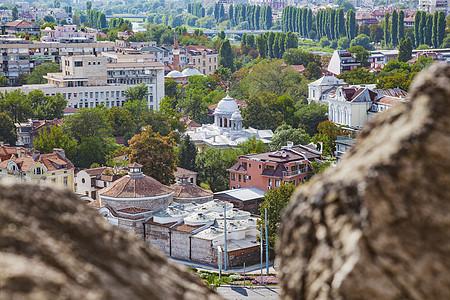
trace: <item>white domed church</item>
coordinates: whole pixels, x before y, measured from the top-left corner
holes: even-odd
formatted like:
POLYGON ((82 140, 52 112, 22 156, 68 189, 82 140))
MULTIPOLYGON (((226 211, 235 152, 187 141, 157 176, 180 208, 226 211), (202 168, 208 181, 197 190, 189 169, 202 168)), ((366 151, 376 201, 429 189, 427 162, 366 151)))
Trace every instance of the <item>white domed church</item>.
POLYGON ((247 141, 248 138, 253 136, 261 140, 266 144, 268 144, 273 136, 272 130, 260 130, 252 128, 243 128, 242 124, 243 120, 237 102, 227 94, 228 95, 219 102, 214 112, 214 124, 204 124, 202 127, 186 132, 195 143, 201 153, 206 146, 222 148, 227 148, 236 147, 240 143, 247 141))

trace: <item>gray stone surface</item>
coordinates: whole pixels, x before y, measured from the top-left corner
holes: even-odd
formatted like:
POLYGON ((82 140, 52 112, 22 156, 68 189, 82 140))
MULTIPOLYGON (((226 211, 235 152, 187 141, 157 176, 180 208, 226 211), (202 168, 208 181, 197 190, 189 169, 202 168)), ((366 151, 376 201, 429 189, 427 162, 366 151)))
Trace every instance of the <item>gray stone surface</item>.
POLYGON ((143 240, 108 223, 94 210, 83 203, 72 193, 20 183, 12 186, 0 185, 0 296, 1 300, 18 299, 165 299, 223 299, 185 269, 171 262, 158 251, 145 244, 143 240))
POLYGON ((450 299, 450 67, 443 65, 433 65, 428 71, 419 75, 412 87, 411 102, 392 108, 366 125, 358 138, 355 146, 336 168, 327 171, 296 192, 284 215, 278 246, 280 261, 281 299, 450 299))

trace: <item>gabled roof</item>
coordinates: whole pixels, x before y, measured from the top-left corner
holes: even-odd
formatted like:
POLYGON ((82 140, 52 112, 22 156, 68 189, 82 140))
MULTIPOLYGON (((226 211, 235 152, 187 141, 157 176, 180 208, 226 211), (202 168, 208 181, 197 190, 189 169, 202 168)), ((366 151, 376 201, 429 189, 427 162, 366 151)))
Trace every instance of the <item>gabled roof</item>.
POLYGON ((36 28, 40 27, 35 24, 31 23, 30 23, 24 20, 16 20, 5 24, 6 27, 10 27, 27 28, 36 28))

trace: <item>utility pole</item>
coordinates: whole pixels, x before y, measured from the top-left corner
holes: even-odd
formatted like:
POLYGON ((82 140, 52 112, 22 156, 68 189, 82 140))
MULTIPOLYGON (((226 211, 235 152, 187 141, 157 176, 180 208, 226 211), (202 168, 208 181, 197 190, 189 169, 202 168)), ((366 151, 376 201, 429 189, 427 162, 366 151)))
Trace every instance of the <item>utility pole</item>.
POLYGON ((267 208, 265 208, 265 231, 266 249, 266 274, 269 275, 269 260, 268 237, 267 217, 267 208))
POLYGON ((226 202, 224 202, 224 270, 227 271, 227 229, 226 212, 226 202))
POLYGON ((260 249, 261 265, 261 283, 263 286, 263 226, 261 222, 261 228, 260 241, 261 239, 260 244, 260 249))

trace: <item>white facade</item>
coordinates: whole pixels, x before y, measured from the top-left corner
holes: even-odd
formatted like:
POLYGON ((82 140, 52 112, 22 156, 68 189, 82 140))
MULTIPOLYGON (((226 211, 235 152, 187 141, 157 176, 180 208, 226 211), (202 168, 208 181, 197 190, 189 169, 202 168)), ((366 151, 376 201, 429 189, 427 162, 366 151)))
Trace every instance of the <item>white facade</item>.
POLYGON ((309 84, 308 85, 308 103, 315 101, 326 104, 327 103, 326 99, 326 95, 329 90, 335 88, 339 86, 348 86, 343 80, 339 79, 334 76, 323 76, 323 77, 309 84))

